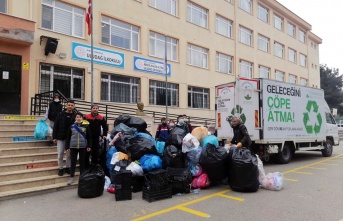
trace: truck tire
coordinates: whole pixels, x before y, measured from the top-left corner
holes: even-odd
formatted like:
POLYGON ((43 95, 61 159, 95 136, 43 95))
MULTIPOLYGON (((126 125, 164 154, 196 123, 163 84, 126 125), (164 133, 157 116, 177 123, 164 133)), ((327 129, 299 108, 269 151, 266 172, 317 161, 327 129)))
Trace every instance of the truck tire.
POLYGON ((323 158, 324 157, 330 157, 332 154, 333 150, 332 141, 330 140, 326 140, 326 144, 324 145, 324 149, 321 150, 323 158))
POLYGON ((279 163, 284 164, 288 164, 290 161, 292 157, 292 152, 291 147, 287 144, 285 144, 282 151, 281 151, 277 154, 278 158, 277 158, 279 163))

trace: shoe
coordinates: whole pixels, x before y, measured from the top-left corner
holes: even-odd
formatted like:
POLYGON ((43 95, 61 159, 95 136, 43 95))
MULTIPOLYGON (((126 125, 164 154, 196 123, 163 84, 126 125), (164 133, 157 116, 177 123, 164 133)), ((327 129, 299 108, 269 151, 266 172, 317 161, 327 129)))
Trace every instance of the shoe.
POLYGON ((58 174, 58 176, 63 176, 64 172, 63 173, 63 169, 59 169, 58 174))
POLYGON ((66 168, 65 171, 67 174, 70 174, 70 168, 66 168))
POLYGON ((67 185, 72 185, 74 182, 74 177, 71 177, 67 183, 67 185))

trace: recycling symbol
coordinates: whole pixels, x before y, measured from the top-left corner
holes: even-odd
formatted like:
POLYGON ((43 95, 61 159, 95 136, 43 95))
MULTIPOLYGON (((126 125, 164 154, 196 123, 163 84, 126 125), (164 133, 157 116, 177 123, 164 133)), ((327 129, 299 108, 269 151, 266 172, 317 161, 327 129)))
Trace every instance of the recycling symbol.
POLYGON ((243 112, 243 108, 239 105, 235 105, 237 106, 233 108, 231 112, 231 113, 232 114, 225 119, 229 122, 230 126, 232 126, 231 123, 232 118, 236 115, 239 114, 238 118, 239 117, 242 120, 243 124, 245 123, 246 119, 246 117, 244 113, 243 112))
POLYGON ((322 123, 322 117, 318 110, 319 110, 318 103, 317 105, 316 101, 308 101, 306 108, 307 112, 303 113, 303 122, 306 129, 306 131, 308 134, 312 134, 313 133, 318 134, 320 131, 322 123))

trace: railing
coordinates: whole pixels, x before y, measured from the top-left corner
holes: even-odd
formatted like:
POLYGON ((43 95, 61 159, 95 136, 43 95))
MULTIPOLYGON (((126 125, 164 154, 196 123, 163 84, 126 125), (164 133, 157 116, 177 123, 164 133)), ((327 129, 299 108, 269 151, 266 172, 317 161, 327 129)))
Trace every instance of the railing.
MULTIPOLYGON (((68 100, 61 92, 57 90, 58 91, 52 91, 39 94, 36 94, 35 97, 31 98, 31 115, 45 115, 48 105, 51 101, 54 94, 57 93, 60 95, 62 104, 63 106, 68 100)), ((131 115, 136 115, 136 108, 125 107, 113 104, 108 104, 96 103, 99 107, 100 112, 105 114, 104 115, 110 125, 111 120, 113 122, 120 115, 126 114, 131 115)), ((205 126, 209 126, 214 125, 215 121, 214 119, 197 117, 192 116, 188 116, 189 120, 191 124, 196 126, 200 125, 205 126)), ((91 112, 91 103, 83 100, 74 100, 76 109, 84 114, 91 112)), ((154 118, 154 122, 160 122, 160 118, 165 117, 165 112, 160 112, 148 110, 144 109, 144 111, 148 116, 152 116, 154 118)), ((177 119, 178 115, 176 114, 172 114, 168 113, 168 119, 177 119)))

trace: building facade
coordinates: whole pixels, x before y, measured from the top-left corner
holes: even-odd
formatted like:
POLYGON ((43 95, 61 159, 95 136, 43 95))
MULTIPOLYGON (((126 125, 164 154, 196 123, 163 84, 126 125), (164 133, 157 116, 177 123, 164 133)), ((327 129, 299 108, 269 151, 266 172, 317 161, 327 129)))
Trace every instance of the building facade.
POLYGON ((257 78, 261 77, 320 88, 319 59, 319 46, 321 39, 311 32, 311 25, 276 1, 266 0, 207 0, 93 0, 93 34, 88 36, 88 26, 86 19, 88 8, 88 0, 0 0, 0 89, 1 113, 12 113, 29 114, 30 98, 37 94, 59 89, 68 98, 105 103, 112 103, 128 107, 136 107, 137 101, 143 101, 147 110, 164 112, 167 98, 168 112, 175 114, 185 114, 198 117, 214 118, 215 98, 214 86, 232 81, 238 77, 257 78), (91 41, 93 37, 93 68, 91 70, 91 41), (164 59, 167 54, 167 79, 164 70, 164 59))

